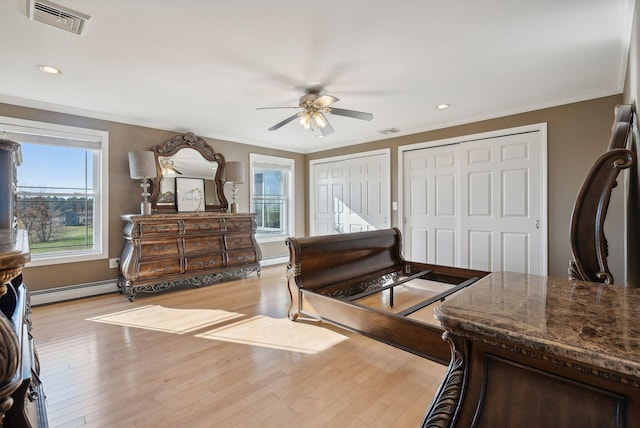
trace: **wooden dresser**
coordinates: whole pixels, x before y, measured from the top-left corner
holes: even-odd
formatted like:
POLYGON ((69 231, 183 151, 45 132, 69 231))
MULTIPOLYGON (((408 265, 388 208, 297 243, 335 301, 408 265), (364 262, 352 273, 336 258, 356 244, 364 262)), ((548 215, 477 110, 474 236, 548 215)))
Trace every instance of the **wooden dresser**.
POLYGON ((180 285, 206 285, 226 277, 243 276, 255 271, 260 274, 261 251, 255 239, 256 222, 254 214, 211 212, 141 215, 124 215, 124 244, 120 259, 120 269, 119 288, 133 301, 137 292, 153 292, 180 285))
POLYGON ((446 331, 445 337, 452 349, 452 357, 447 374, 422 423, 422 427, 636 427, 640 424, 640 290, 589 282, 503 272, 496 272, 482 279, 441 304, 434 312, 446 331))
POLYGON ((4 422, 4 428, 19 427, 47 427, 45 396, 39 377, 40 368, 31 333, 32 325, 30 317, 31 312, 28 291, 22 279, 22 269, 30 259, 27 234, 24 230, 0 229, 0 384, 0 413, 4 418, 0 423, 4 422))

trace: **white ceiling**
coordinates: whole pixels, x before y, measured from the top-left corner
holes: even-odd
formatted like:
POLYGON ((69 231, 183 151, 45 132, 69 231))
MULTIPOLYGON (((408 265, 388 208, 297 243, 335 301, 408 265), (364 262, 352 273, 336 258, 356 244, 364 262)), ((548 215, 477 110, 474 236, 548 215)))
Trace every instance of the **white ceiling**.
POLYGON ((385 138, 379 131, 393 127, 402 135, 614 94, 622 93, 635 0, 325 0, 316 2, 296 0, 133 0, 56 0, 57 4, 91 16, 82 37, 29 19, 26 0, 3 0, 0 4, 0 101, 163 129, 305 153, 385 138), (329 115, 335 133, 321 140, 294 121, 275 132, 266 130, 296 110, 255 110, 267 106, 295 106, 307 85, 321 83, 325 92, 341 99, 332 106, 369 112, 375 116, 371 122, 329 115), (40 64, 52 65, 64 71, 60 76, 45 75, 36 68, 40 64), (452 104, 449 110, 436 110, 436 104, 452 104))

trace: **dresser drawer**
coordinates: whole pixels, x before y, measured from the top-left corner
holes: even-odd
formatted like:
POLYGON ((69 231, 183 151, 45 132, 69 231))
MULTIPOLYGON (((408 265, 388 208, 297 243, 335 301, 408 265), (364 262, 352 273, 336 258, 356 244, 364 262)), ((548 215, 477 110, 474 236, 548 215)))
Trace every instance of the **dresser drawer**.
POLYGON ((177 238, 172 240, 143 241, 139 242, 140 254, 140 258, 151 258, 161 256, 177 256, 180 254, 179 241, 177 238))
POLYGON ((181 273, 181 265, 180 260, 176 258, 176 259, 159 260, 151 261, 143 261, 139 262, 138 277, 140 279, 157 278, 166 275, 177 274, 181 273))
POLYGON ((251 247, 253 246, 253 241, 252 243, 251 235, 239 234, 229 234, 225 236, 226 248, 231 250, 240 248, 251 247))
POLYGON ((187 255, 208 252, 221 252, 223 249, 222 237, 218 235, 211 236, 193 236, 184 238, 184 254, 187 255))
POLYGON ((248 249, 244 250, 228 251, 228 260, 227 265, 230 266, 245 265, 243 264, 258 262, 257 258, 256 253, 254 249, 248 249))
POLYGON ((180 225, 178 221, 168 221, 147 221, 139 223, 140 236, 142 237, 152 235, 156 235, 160 234, 164 236, 178 235, 180 231, 180 225))
POLYGON ((222 230, 224 221, 221 219, 184 219, 184 232, 187 234, 195 234, 203 232, 205 233, 210 232, 219 232, 222 230))
POLYGON ((223 253, 216 254, 212 254, 200 256, 193 256, 185 258, 186 262, 186 272, 190 272, 220 268, 224 267, 224 260, 223 253))
POLYGON ((253 230, 253 220, 250 218, 241 218, 237 219, 226 219, 226 230, 231 232, 236 231, 242 231, 244 232, 253 230))

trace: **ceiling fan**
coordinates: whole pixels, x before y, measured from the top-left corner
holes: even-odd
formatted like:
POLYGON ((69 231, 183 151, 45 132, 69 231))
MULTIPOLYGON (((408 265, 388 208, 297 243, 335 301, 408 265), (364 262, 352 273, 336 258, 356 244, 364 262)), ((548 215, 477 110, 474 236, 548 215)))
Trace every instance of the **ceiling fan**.
POLYGON ((305 90, 305 94, 300 98, 298 107, 265 107, 256 109, 270 109, 291 108, 300 110, 299 112, 289 117, 269 128, 268 131, 274 131, 298 118, 301 125, 313 132, 315 126, 320 130, 322 138, 335 132, 324 114, 330 114, 365 120, 369 121, 373 119, 373 114, 359 111, 329 107, 340 99, 333 96, 324 94, 320 95, 320 88, 310 88, 305 90))

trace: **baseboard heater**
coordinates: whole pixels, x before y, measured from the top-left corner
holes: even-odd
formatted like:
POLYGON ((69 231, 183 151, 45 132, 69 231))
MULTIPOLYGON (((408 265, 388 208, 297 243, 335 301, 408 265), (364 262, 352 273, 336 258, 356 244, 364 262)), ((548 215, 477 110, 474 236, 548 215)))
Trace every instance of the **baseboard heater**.
POLYGON ((95 282, 62 287, 53 288, 42 290, 35 290, 30 292, 31 300, 31 305, 35 306, 59 302, 98 295, 119 292, 116 279, 95 282))

